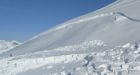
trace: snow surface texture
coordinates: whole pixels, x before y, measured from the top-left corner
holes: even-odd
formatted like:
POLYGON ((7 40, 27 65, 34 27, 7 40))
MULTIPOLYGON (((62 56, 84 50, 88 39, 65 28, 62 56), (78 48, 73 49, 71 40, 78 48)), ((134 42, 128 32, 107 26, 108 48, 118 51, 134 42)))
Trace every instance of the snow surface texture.
POLYGON ((140 10, 138 9, 140 6, 140 0, 117 0, 117 1, 103 8, 85 15, 76 18, 59 25, 34 37, 20 45, 8 51, 6 51, 0 54, 0 75, 140 75, 140 34, 139 36, 140 30, 140 14, 139 16, 140 10))

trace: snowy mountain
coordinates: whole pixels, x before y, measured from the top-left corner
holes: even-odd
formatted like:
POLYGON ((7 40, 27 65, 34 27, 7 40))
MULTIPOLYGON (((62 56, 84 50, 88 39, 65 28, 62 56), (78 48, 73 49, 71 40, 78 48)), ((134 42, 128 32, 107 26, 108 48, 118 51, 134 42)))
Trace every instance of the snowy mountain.
POLYGON ((7 51, 19 45, 20 43, 14 40, 12 41, 0 40, 0 53, 6 52, 7 51))
POLYGON ((34 37, 19 46, 16 47, 12 49, 1 54, 0 55, 1 58, 0 61, 0 75, 140 75, 140 50, 139 45, 140 41, 140 14, 139 16, 140 10, 138 9, 140 6, 140 0, 117 0, 117 1, 107 6, 96 11, 76 18, 59 25, 34 37))

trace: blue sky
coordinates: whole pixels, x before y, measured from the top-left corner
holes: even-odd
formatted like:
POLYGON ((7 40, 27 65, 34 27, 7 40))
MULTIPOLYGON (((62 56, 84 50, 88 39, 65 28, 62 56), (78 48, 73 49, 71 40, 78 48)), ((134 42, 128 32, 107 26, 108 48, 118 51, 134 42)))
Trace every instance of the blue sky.
POLYGON ((40 33, 56 25, 64 22, 75 17, 77 17, 85 14, 96 10, 102 7, 107 5, 107 4, 111 3, 116 0, 0 0, 0 40, 13 40, 24 41, 40 33))

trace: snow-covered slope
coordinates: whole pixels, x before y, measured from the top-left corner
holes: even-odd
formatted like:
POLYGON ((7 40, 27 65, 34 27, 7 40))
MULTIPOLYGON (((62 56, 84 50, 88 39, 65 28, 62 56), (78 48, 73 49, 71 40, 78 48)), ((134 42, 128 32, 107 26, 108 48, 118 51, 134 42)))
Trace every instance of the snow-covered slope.
POLYGON ((0 64, 4 64, 0 66, 0 74, 3 75, 140 75, 140 50, 139 45, 140 41, 140 14, 139 16, 140 10, 139 11, 140 4, 140 0, 117 0, 117 1, 103 8, 96 11, 76 18, 59 25, 34 37, 17 47, 11 50, 4 53, 0 54, 1 59, 0 60, 0 64), (12 57, 9 56, 12 54, 12 57))
POLYGON ((6 52, 7 51, 19 45, 20 43, 16 41, 12 40, 14 41, 10 41, 0 40, 0 53, 6 52))
POLYGON ((28 41, 27 41, 22 45, 12 50, 11 52, 17 54, 24 54, 30 52, 34 52, 40 50, 50 50, 54 48, 75 44, 78 44, 85 41, 97 40, 101 40, 107 43, 107 44, 114 45, 124 44, 128 42, 134 42, 139 40, 140 36, 139 37, 140 27, 140 15, 139 17, 140 10, 138 10, 138 9, 140 5, 140 1, 138 0, 124 0, 120 1, 120 0, 106 7, 96 11, 69 21, 63 24, 61 24, 53 28, 48 31, 42 33, 37 36, 36 36, 28 41))

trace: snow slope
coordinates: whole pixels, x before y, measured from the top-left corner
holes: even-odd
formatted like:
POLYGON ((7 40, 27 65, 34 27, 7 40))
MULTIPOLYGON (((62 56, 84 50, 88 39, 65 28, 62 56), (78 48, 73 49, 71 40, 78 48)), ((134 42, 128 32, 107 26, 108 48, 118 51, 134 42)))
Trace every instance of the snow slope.
POLYGON ((124 44, 128 42, 133 42, 138 41, 140 37, 139 35, 140 29, 140 25, 139 27, 140 21, 139 22, 140 17, 139 15, 140 11, 138 9, 140 5, 140 1, 138 0, 124 0, 120 1, 120 0, 106 7, 96 11, 69 21, 63 24, 61 24, 53 28, 48 31, 42 33, 25 42, 24 44, 20 46, 15 48, 16 49, 11 50, 12 53, 16 53, 16 55, 24 54, 30 52, 34 52, 40 50, 50 50, 54 48, 75 44, 78 44, 85 41, 97 40, 101 40, 111 45, 115 45, 124 44))
POLYGON ((140 41, 140 14, 139 16, 140 10, 139 11, 140 4, 140 0, 117 0, 117 1, 103 8, 85 15, 76 18, 59 25, 34 37, 19 46, 14 48, 9 51, 0 54, 1 59, 0 60, 0 64, 2 64, 0 67, 0 74, 3 75, 140 75, 140 50, 139 45, 140 41), (10 55, 11 54, 14 56, 10 57, 10 55))
POLYGON ((12 40, 14 41, 10 41, 0 40, 0 54, 9 50, 19 45, 20 43, 19 42, 12 40))

